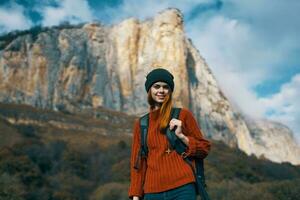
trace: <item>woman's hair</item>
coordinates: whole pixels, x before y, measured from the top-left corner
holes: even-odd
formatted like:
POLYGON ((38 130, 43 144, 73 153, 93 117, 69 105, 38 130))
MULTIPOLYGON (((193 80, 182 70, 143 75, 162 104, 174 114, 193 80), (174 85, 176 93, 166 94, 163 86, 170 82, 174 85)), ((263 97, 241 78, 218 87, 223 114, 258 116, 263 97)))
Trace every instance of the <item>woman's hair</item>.
MULTIPOLYGON (((167 95, 160 109, 159 113, 161 117, 160 120, 159 124, 159 128, 161 132, 165 133, 165 131, 168 125, 169 124, 172 107, 172 91, 170 91, 167 95)), ((154 99, 153 99, 151 94, 151 90, 149 90, 148 93, 148 102, 150 106, 150 108, 152 111, 155 107, 155 103, 154 99)))

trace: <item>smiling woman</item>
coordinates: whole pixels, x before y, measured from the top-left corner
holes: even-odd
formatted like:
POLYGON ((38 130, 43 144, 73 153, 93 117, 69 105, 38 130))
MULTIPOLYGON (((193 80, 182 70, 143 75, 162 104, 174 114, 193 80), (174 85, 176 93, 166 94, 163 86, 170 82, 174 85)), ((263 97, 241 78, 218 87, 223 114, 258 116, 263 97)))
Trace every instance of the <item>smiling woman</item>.
POLYGON ((141 123, 143 117, 135 122, 133 137, 131 156, 131 182, 128 196, 134 200, 139 200, 140 198, 149 199, 163 199, 166 195, 168 200, 195 200, 196 196, 195 177, 192 168, 186 163, 185 158, 191 159, 193 167, 195 166, 195 158, 203 158, 207 156, 210 149, 210 142, 203 138, 203 134, 199 128, 195 119, 190 111, 184 108, 181 109, 178 118, 174 118, 172 114, 174 110, 172 106, 172 95, 174 88, 173 75, 168 71, 162 68, 158 68, 153 70, 147 75, 147 79, 145 83, 145 88, 148 94, 148 102, 150 106, 150 111, 148 117, 148 125, 147 129, 141 129, 141 123), (178 142, 182 142, 186 148, 183 154, 178 154, 176 146, 172 145, 169 141, 168 129, 173 130, 170 134, 176 134, 170 137, 176 137, 178 142), (148 131, 146 135, 141 136, 141 130, 144 134, 144 130, 148 131), (146 145, 147 152, 144 151, 146 145))

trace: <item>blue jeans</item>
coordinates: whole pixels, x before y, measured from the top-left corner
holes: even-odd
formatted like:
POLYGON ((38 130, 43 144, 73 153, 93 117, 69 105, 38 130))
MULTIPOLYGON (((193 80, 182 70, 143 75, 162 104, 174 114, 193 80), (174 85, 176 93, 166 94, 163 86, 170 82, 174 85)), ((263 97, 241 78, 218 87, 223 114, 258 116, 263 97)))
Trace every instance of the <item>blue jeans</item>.
POLYGON ((144 196, 144 200, 196 200, 196 192, 195 183, 189 183, 182 186, 169 190, 163 192, 155 193, 146 193, 144 196))

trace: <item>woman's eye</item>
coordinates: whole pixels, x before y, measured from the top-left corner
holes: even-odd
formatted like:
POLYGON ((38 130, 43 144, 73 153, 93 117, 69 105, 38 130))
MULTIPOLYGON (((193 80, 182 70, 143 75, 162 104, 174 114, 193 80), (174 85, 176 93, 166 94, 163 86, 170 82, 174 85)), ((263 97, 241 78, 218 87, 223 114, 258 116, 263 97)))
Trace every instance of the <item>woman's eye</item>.
POLYGON ((164 90, 168 90, 169 88, 169 86, 167 85, 162 85, 164 86, 159 85, 156 85, 152 86, 156 89, 159 89, 161 86, 164 90))

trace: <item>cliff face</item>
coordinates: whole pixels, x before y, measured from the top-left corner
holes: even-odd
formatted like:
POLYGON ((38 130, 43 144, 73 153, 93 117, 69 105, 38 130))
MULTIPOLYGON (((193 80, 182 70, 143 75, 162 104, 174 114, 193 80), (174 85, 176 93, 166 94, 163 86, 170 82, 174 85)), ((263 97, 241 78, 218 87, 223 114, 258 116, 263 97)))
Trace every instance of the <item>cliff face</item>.
POLYGON ((35 39, 29 34, 18 37, 0 51, 0 101, 5 103, 24 103, 37 107, 58 110, 76 111, 100 107, 105 107, 131 114, 144 114, 148 108, 144 86, 146 74, 154 67, 163 66, 173 73, 175 78, 175 85, 174 98, 176 106, 184 106, 192 110, 207 137, 217 140, 221 140, 231 146, 237 146, 248 154, 262 155, 277 162, 286 161, 296 164, 300 164, 300 157, 296 152, 300 150, 287 130, 283 135, 280 129, 275 130, 276 134, 271 135, 273 141, 279 141, 285 145, 278 146, 268 146, 263 142, 257 142, 258 134, 261 141, 268 141, 270 137, 265 137, 266 131, 261 125, 256 125, 261 128, 259 132, 251 132, 253 126, 246 123, 241 114, 235 111, 220 89, 217 82, 205 61, 189 39, 185 37, 183 29, 183 21, 180 11, 173 9, 169 9, 159 14, 151 20, 140 22, 134 19, 129 19, 111 27, 106 27, 99 24, 86 24, 82 27, 63 29, 52 29, 39 33, 35 39), (287 161, 282 152, 288 152, 287 161), (291 149, 286 151, 288 145, 291 149))
POLYGON ((282 124, 275 122, 264 120, 259 120, 255 121, 251 120, 247 120, 247 124, 251 133, 251 135, 254 141, 254 148, 253 150, 255 155, 267 158, 273 161, 278 162, 284 162, 282 161, 288 162, 293 161, 294 164, 299 163, 300 150, 299 146, 295 142, 292 131, 287 127, 282 124))

